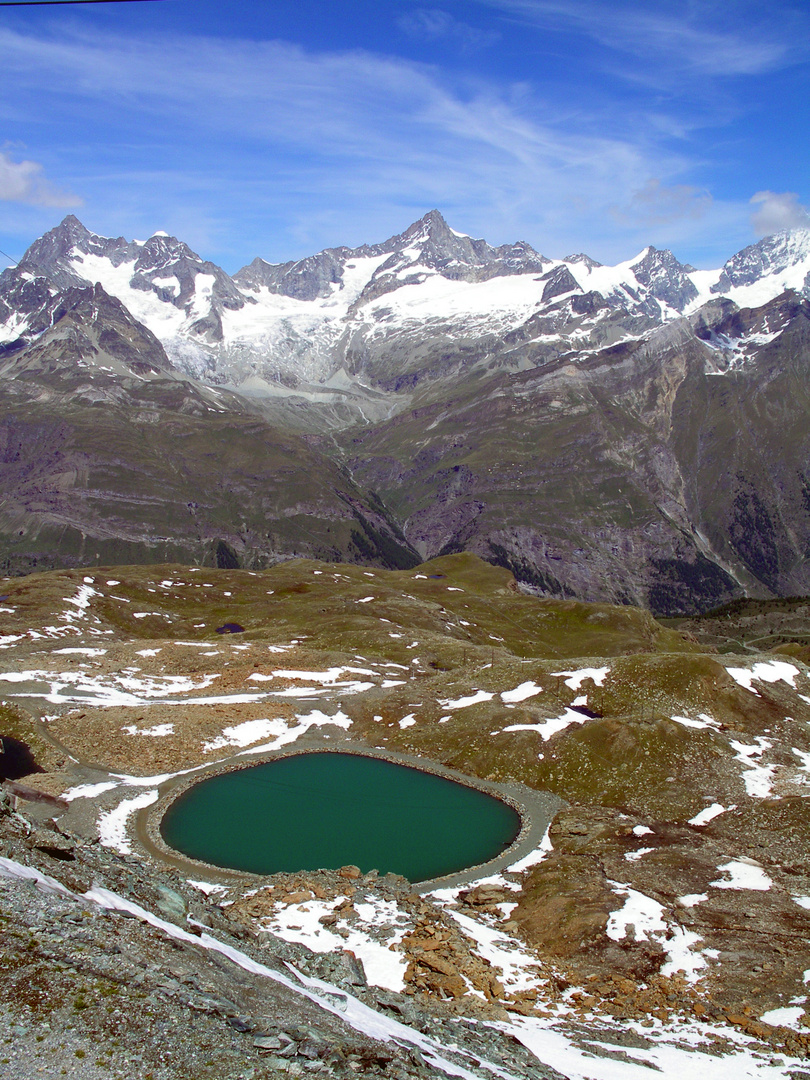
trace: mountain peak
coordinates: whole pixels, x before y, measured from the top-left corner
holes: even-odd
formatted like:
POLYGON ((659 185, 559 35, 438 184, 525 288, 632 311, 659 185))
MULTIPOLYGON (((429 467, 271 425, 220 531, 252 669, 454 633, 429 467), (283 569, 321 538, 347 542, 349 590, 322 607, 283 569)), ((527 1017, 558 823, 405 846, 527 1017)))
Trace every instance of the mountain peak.
POLYGON ((139 271, 156 268, 167 265, 179 259, 185 259, 202 264, 203 259, 185 243, 163 231, 155 233, 140 246, 134 270, 139 271))
POLYGON ((59 225, 45 233, 27 249, 18 265, 19 271, 47 278, 58 290, 83 284, 84 280, 70 265, 70 254, 76 250, 85 253, 106 248, 117 243, 97 236, 88 230, 73 214, 68 214, 59 225))
POLYGON ((73 214, 68 214, 55 229, 67 232, 75 232, 81 234, 89 234, 89 232, 80 220, 73 214))
POLYGON ((423 223, 428 223, 432 226, 436 226, 444 228, 448 228, 446 221, 441 213, 438 209, 434 208, 426 213, 421 220, 423 223))
POLYGON ((20 265, 35 260, 39 261, 43 255, 51 259, 65 255, 72 247, 81 245, 94 236, 79 220, 75 215, 69 214, 55 227, 44 234, 30 246, 24 254, 20 265))
POLYGON ((438 209, 432 209, 421 218, 410 226, 402 235, 403 240, 409 242, 422 240, 423 242, 432 241, 436 242, 458 235, 451 229, 438 209))

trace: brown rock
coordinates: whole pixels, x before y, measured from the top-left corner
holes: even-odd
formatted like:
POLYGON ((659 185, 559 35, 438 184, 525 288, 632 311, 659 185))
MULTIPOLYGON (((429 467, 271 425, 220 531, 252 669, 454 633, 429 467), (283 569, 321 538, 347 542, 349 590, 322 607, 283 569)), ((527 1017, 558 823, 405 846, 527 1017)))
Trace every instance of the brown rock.
POLYGON ((420 938, 412 937, 407 942, 409 949, 415 950, 420 949, 424 951, 431 951, 439 949, 444 943, 434 938, 420 938))
POLYGON ((469 905, 478 907, 483 906, 488 906, 500 903, 507 899, 512 894, 499 886, 498 885, 481 885, 473 889, 460 893, 460 899, 469 905))
POLYGON ((510 1012, 525 1016, 530 1016, 535 1015, 535 1010, 530 1004, 520 1001, 506 1001, 504 1004, 507 1011, 510 1012))
POLYGON ((440 992, 455 998, 463 997, 466 993, 467 988, 462 977, 457 974, 448 974, 444 975, 433 975, 425 979, 425 987, 435 992, 440 992))
POLYGON ((458 976, 458 969, 449 961, 440 956, 430 953, 419 958, 420 964, 431 969, 431 970, 447 976, 458 976))
POLYGON ((347 865, 340 868, 338 872, 339 876, 344 879, 355 880, 361 878, 362 874, 360 868, 354 865, 347 865))

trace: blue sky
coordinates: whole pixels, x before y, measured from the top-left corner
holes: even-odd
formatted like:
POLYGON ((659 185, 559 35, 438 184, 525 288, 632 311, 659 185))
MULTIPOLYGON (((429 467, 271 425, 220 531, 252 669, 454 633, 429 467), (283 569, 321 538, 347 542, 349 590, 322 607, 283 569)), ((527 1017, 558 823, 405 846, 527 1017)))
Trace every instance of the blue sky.
POLYGON ((13 257, 70 211, 96 232, 142 239, 163 228, 232 272, 258 254, 272 262, 301 257, 329 246, 380 241, 437 206, 453 227, 497 244, 522 239, 553 258, 582 250, 603 262, 619 262, 651 242, 700 267, 715 266, 760 235, 809 222, 810 10, 805 3, 689 0, 462 0, 421 4, 402 0, 160 1, 137 3, 0 9, 0 248, 13 257))

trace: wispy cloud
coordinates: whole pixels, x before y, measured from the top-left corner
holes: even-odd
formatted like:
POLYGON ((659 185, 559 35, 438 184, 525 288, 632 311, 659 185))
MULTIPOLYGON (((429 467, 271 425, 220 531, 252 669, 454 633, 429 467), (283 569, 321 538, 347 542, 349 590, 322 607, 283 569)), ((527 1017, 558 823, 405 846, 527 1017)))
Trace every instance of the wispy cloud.
POLYGON ((466 52, 473 52, 493 44, 500 38, 499 32, 492 30, 485 30, 457 19, 445 10, 433 8, 419 8, 402 15, 397 21, 398 25, 408 36, 426 41, 449 40, 466 52))
POLYGON ((686 219, 697 220, 704 217, 710 210, 714 200, 708 191, 689 185, 665 185, 656 177, 651 177, 637 190, 631 193, 627 202, 622 206, 617 205, 611 209, 617 220, 630 225, 648 227, 668 224, 686 219))
POLYGON ((16 161, 7 153, 0 150, 0 200, 43 207, 72 208, 81 206, 83 202, 79 197, 59 190, 43 175, 43 166, 35 161, 27 160, 16 161))
POLYGON ((781 11, 778 19, 772 18, 768 9, 744 0, 722 6, 708 0, 688 3, 653 0, 643 4, 618 0, 608 5, 601 0, 477 0, 481 3, 539 28, 572 30, 612 51, 634 58, 636 67, 627 71, 627 76, 638 78, 643 74, 659 82, 674 82, 685 74, 724 77, 761 74, 793 62, 806 55, 807 15, 797 11, 781 11))
POLYGON ((810 213, 807 208, 800 204, 796 193, 789 192, 779 193, 765 190, 757 193, 749 200, 754 209, 751 215, 751 223, 758 236, 762 237, 793 228, 810 228, 810 213))
POLYGON ((278 259, 330 244, 380 239, 435 204, 460 228, 498 243, 523 237, 554 256, 579 247, 604 260, 627 256, 630 245, 649 243, 677 247, 680 237, 696 235, 696 215, 703 212, 705 225, 723 213, 747 228, 747 208, 714 203, 686 182, 694 162, 684 152, 675 152, 662 123, 628 122, 626 113, 606 105, 596 113, 570 108, 563 88, 555 99, 531 86, 449 75, 432 66, 364 51, 318 52, 280 41, 258 42, 177 36, 91 36, 63 27, 51 37, 0 29, 7 92, 16 111, 42 127, 44 116, 60 139, 93 209, 89 224, 119 232, 148 217, 156 228, 196 217, 221 236, 238 228, 260 248, 243 253, 278 259))

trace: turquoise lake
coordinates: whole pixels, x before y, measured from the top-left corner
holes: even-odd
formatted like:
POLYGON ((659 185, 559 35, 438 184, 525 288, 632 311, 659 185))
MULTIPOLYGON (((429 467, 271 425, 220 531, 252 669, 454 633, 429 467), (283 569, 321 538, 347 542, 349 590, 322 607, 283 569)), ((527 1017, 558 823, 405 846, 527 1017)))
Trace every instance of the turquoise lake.
POLYGON ((168 846, 187 856, 216 866, 262 874, 338 868, 351 863, 364 871, 395 872, 415 883, 452 873, 491 860, 512 843, 520 830, 520 817, 512 807, 479 790, 418 769, 367 756, 332 752, 299 754, 215 776, 192 786, 170 806, 161 823, 161 833, 168 846))

